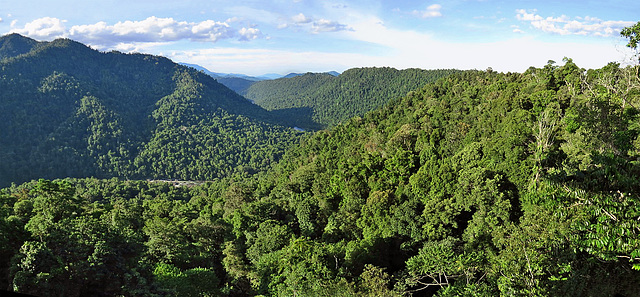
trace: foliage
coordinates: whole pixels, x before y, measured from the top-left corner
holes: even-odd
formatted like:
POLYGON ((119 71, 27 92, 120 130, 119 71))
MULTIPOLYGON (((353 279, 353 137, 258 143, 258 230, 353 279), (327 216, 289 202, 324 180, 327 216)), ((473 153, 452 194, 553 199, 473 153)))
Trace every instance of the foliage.
MULTIPOLYGON (((637 82, 638 66, 622 68, 614 62, 600 69, 583 70, 567 58, 561 66, 552 61, 541 68, 531 68, 523 73, 498 73, 491 71, 464 71, 439 79, 360 117, 312 134, 293 147, 264 175, 224 178, 199 184, 93 178, 33 181, 0 190, 0 265, 4 287, 34 295, 63 296, 105 295, 352 296, 636 296, 640 291, 639 188, 640 164, 640 86, 637 82)), ((155 128, 172 137, 157 139, 159 147, 170 146, 180 125, 197 130, 213 117, 199 91, 208 89, 193 79, 195 74, 179 70, 171 80, 175 85, 150 113, 155 128)), ((96 102, 97 95, 82 95, 83 112, 97 111, 86 120, 126 118, 118 111, 106 112, 109 102, 96 102)), ((129 133, 115 125, 96 126, 105 140, 129 133)), ((137 162, 152 167, 164 161, 155 154, 137 162)), ((80 79, 59 74, 49 79, 81 83, 80 79)), ((179 166, 188 159, 173 151, 171 156, 179 166)), ((62 92, 74 92, 73 84, 62 92)), ((148 149, 133 146, 130 151, 148 149)))
POLYGON ((635 50, 637 50, 638 44, 639 41, 640 43, 640 21, 632 26, 627 27, 622 29, 620 33, 621 35, 622 36, 629 39, 627 46, 635 50))
POLYGON ((275 113, 288 120, 289 125, 315 130, 338 124, 356 116, 361 116, 384 105, 390 100, 403 96, 427 83, 456 72, 456 70, 426 70, 414 69, 398 70, 387 67, 381 68, 358 68, 350 69, 337 76, 326 73, 309 73, 299 76, 263 81, 254 83, 241 93, 259 105, 275 113))
POLYGON ((61 39, 50 42, 39 42, 14 34, 0 38, 0 106, 5 120, 0 123, 0 155, 3 161, 0 167, 0 185, 7 186, 12 182, 23 182, 38 178, 83 177, 157 179, 208 180, 234 175, 250 175, 267 169, 279 159, 285 149, 298 141, 301 134, 279 124, 279 120, 264 110, 221 85, 210 77, 193 69, 178 65, 165 58, 140 54, 102 53, 70 40, 61 39))

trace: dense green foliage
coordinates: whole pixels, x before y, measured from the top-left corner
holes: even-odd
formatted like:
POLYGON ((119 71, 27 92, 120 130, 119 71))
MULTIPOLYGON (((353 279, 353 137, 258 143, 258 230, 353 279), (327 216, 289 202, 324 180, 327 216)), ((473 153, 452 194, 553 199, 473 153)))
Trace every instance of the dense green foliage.
POLYGON ((288 125, 311 129, 319 129, 346 121, 355 116, 361 116, 368 112, 380 107, 392 99, 404 96, 409 92, 437 79, 458 72, 454 70, 429 70, 413 69, 399 70, 386 67, 384 68, 357 68, 348 70, 336 77, 328 73, 308 73, 304 75, 274 80, 263 81, 252 84, 245 92, 241 93, 259 105, 278 114, 281 118, 289 120, 288 125))
POLYGON ((22 54, 26 54, 38 45, 37 41, 30 39, 24 38, 18 34, 10 34, 0 39, 0 60, 6 59, 18 56, 22 54))
MULTIPOLYGON (((0 260, 2 285, 21 292, 51 296, 120 295, 168 295, 381 296, 636 296, 640 290, 640 182, 640 80, 637 67, 620 68, 615 62, 597 70, 583 70, 567 59, 562 67, 553 63, 521 73, 497 73, 490 71, 467 71, 448 76, 395 100, 380 109, 311 136, 285 154, 281 161, 260 179, 224 180, 191 187, 136 181, 86 179, 31 182, 3 190, 0 195, 0 260)), ((164 124, 163 109, 154 111, 152 119, 164 124)), ((183 96, 167 96, 162 100, 173 101, 183 96)))
POLYGON ((209 180, 234 174, 249 174, 269 168, 299 136, 293 129, 280 126, 271 114, 216 82, 210 77, 193 69, 178 65, 165 58, 140 54, 102 53, 67 39, 61 39, 50 42, 38 42, 15 34, 0 38, 0 109, 3 119, 0 123, 0 186, 41 178, 78 177, 115 177, 145 179, 174 179, 209 180))
MULTIPOLYGON (((632 49, 637 51, 638 49, 638 44, 640 41, 640 22, 639 22, 634 25, 629 27, 623 28, 625 29, 621 30, 621 36, 628 38, 629 40, 627 47, 632 48, 632 49)), ((640 60, 640 56, 636 56, 639 58, 639 62, 640 60)))
POLYGON ((257 81, 250 80, 242 78, 236 77, 223 77, 219 78, 216 78, 217 81, 232 90, 239 94, 243 94, 250 86, 257 82, 257 81))

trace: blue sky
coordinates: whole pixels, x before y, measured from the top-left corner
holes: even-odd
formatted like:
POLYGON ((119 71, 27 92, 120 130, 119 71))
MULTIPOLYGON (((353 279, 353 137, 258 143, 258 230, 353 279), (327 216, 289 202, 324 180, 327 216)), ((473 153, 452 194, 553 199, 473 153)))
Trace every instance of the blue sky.
POLYGON ((242 73, 252 75, 271 73, 342 71, 355 67, 390 66, 400 69, 409 68, 436 69, 440 68, 483 69, 490 67, 498 71, 523 71, 531 66, 542 67, 549 60, 562 61, 563 57, 570 57, 582 68, 599 68, 610 62, 629 62, 632 54, 625 46, 625 40, 618 35, 620 29, 640 21, 640 0, 608 1, 571 0, 567 1, 517 1, 461 0, 448 1, 274 0, 269 1, 247 0, 222 1, 218 0, 131 0, 127 1, 27 0, 18 1, 0 0, 0 34, 16 32, 40 40, 51 40, 61 37, 71 38, 103 51, 139 52, 165 56, 175 61, 198 64, 216 72, 242 73))

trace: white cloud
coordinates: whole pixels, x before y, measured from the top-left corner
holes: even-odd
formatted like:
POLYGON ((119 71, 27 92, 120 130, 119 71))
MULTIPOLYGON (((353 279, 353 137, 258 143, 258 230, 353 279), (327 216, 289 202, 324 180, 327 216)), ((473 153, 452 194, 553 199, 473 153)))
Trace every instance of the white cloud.
POLYGON ((4 21, 0 16, 0 23, 2 23, 4 21))
MULTIPOLYGON (((130 52, 147 53, 152 52, 155 48, 168 44, 165 42, 131 42, 129 43, 125 42, 121 42, 108 49, 111 49, 123 52, 130 52)), ((161 55, 163 54, 158 54, 161 55)))
MULTIPOLYGON (((65 21, 55 18, 48 17, 44 17, 33 21, 28 23, 22 28, 13 28, 11 32, 26 35, 37 39, 46 40, 50 40, 59 37, 66 37, 67 33, 64 25, 65 21)), ((15 19, 11 24, 12 28, 18 23, 15 19)))
POLYGON ((197 41, 207 41, 214 42, 223 39, 230 38, 234 37, 234 33, 231 29, 227 23, 218 22, 209 20, 198 23, 191 23, 191 35, 181 36, 183 37, 179 39, 189 39, 197 41))
POLYGON ((202 42, 216 42, 220 40, 236 38, 245 41, 257 39, 263 36, 257 28, 243 28, 237 29, 232 27, 226 22, 220 22, 212 20, 207 20, 200 22, 177 21, 172 18, 159 18, 153 16, 141 21, 125 21, 110 25, 105 22, 85 25, 75 25, 68 29, 64 25, 65 21, 47 17, 35 20, 27 24, 22 28, 14 28, 13 32, 23 34, 38 39, 49 40, 60 37, 67 37, 103 49, 113 49, 140 48, 145 43, 153 44, 173 42, 181 40, 188 40, 202 42))
POLYGON ((113 25, 108 25, 104 22, 100 22, 95 24, 74 26, 70 29, 70 36, 75 39, 93 44, 98 44, 106 47, 123 42, 169 42, 187 39, 194 41, 202 41, 215 42, 221 39, 229 38, 233 37, 234 33, 227 23, 208 20, 197 23, 180 21, 180 22, 170 18, 164 18, 150 17, 142 21, 129 21, 119 22, 113 25))
POLYGON ((511 25, 510 27, 514 30, 511 30, 515 33, 521 34, 525 33, 524 31, 519 28, 519 26, 515 25, 511 25))
POLYGON ((437 4, 433 4, 429 6, 428 6, 426 10, 422 11, 414 10, 412 13, 423 18, 428 18, 441 17, 442 15, 441 11, 442 7, 441 5, 437 4))
POLYGON ((334 70, 341 71, 351 68, 366 65, 370 62, 366 55, 349 53, 330 53, 311 51, 301 52, 281 50, 232 48, 213 48, 208 49, 185 51, 175 51, 169 56, 172 60, 200 65, 212 71, 221 72, 243 73, 250 75, 261 75, 267 73, 279 73, 283 74, 302 71, 323 72, 334 70))
POLYGON ((303 13, 299 13, 299 14, 292 17, 292 21, 296 24, 306 24, 312 22, 312 19, 307 17, 303 13))
POLYGON ((355 22, 348 24, 354 28, 354 32, 345 33, 352 38, 370 44, 379 45, 387 49, 375 55, 370 55, 368 59, 370 63, 364 65, 384 65, 399 68, 407 68, 416 67, 429 69, 446 68, 471 69, 484 69, 491 67, 498 71, 512 71, 519 72, 524 71, 531 66, 541 67, 549 60, 561 61, 563 57, 572 58, 579 66, 587 68, 599 68, 613 61, 620 61, 624 56, 623 49, 611 44, 558 43, 539 41, 529 37, 515 38, 494 42, 480 42, 476 43, 460 42, 446 42, 438 40, 428 33, 406 30, 399 30, 387 27, 377 16, 361 16, 355 22))
POLYGON ((353 30, 347 26, 347 25, 339 23, 335 21, 332 21, 324 19, 321 19, 314 21, 312 25, 312 32, 314 33, 325 32, 331 32, 346 31, 353 30))
POLYGON ((353 29, 348 26, 339 22, 321 18, 320 19, 316 19, 312 17, 305 16, 302 12, 290 18, 290 22, 282 23, 276 27, 279 29, 287 28, 292 26, 299 27, 304 27, 309 28, 312 33, 316 34, 322 32, 329 32, 348 31, 353 29))
POLYGON ((243 28, 238 31, 239 35, 240 33, 240 38, 238 38, 242 41, 245 41, 254 40, 259 38, 263 36, 259 29, 253 28, 243 28))
POLYGON ((537 14, 535 9, 531 12, 519 8, 516 12, 516 17, 518 20, 530 23, 532 27, 543 31, 544 32, 562 35, 582 35, 605 36, 610 36, 615 34, 623 28, 634 24, 634 22, 626 21, 604 21, 597 18, 587 16, 583 18, 579 17, 572 19, 564 15, 557 17, 543 17, 537 14))

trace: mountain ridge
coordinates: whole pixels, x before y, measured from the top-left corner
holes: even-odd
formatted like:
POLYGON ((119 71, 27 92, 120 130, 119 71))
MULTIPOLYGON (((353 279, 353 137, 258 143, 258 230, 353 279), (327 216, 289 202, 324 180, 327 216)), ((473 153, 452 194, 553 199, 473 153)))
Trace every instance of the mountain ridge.
POLYGON ((286 146, 295 141, 297 133, 290 128, 283 127, 273 115, 219 83, 208 75, 158 56, 96 51, 83 44, 67 39, 59 39, 49 42, 35 42, 31 39, 17 35, 1 37, 0 42, 4 48, 19 48, 23 44, 32 45, 30 50, 13 51, 14 56, 1 60, 0 85, 0 106, 10 120, 0 123, 0 128, 7 132, 0 136, 0 154, 8 156, 0 167, 0 179, 5 186, 8 181, 21 182, 32 178, 81 177, 85 176, 139 178, 173 178, 206 180, 238 173, 255 173, 276 160, 286 146), (283 144, 266 147, 281 135, 283 144), (178 155, 168 154, 171 150, 183 151, 178 155), (245 141, 247 137, 254 138, 253 143, 245 141), (182 162, 190 166, 174 166, 182 162), (203 141, 211 143, 205 147, 203 141))
POLYGON ((279 79, 254 83, 242 94, 247 98, 266 109, 278 113, 291 120, 289 125, 315 130, 333 126, 355 116, 361 116, 366 113, 382 106, 392 99, 401 97, 414 90, 428 83, 459 71, 452 69, 431 70, 413 69, 398 70, 390 67, 350 68, 337 76, 331 73, 306 73, 301 75, 295 74, 279 79))

